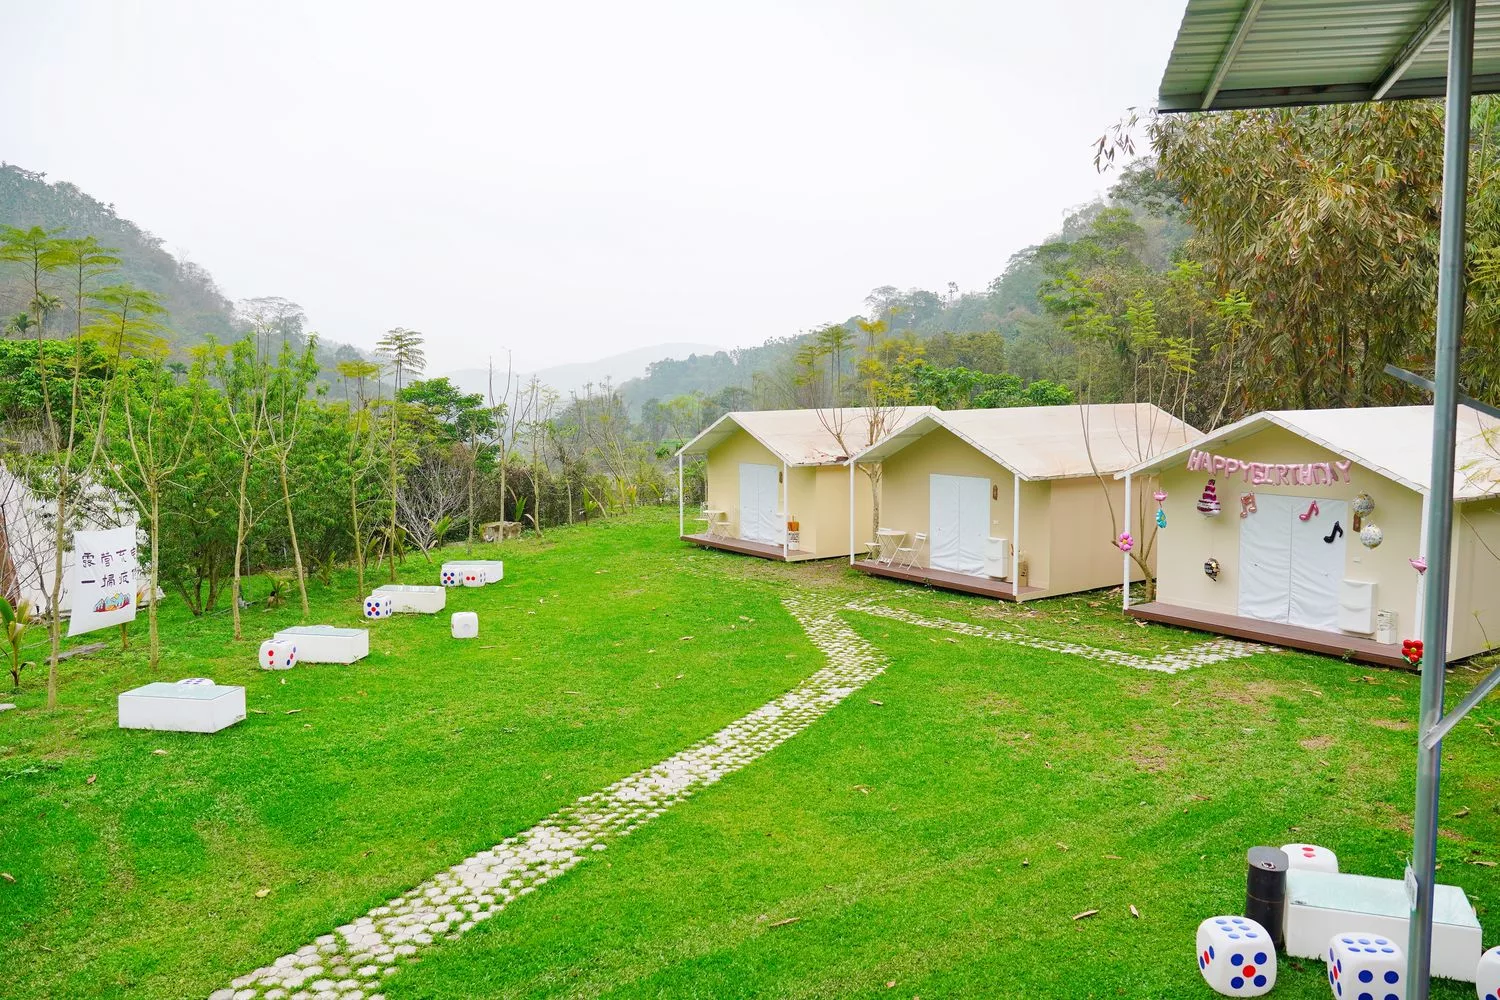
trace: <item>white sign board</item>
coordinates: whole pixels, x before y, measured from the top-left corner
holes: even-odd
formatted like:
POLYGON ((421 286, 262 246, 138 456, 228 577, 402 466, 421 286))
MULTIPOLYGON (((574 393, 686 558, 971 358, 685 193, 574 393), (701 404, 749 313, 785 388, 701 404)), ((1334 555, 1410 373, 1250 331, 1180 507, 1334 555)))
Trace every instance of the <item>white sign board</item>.
POLYGON ((135 620, 139 581, 137 555, 136 526, 132 524, 124 527, 99 531, 77 531, 74 535, 73 577, 71 591, 71 613, 68 635, 72 636, 135 620))

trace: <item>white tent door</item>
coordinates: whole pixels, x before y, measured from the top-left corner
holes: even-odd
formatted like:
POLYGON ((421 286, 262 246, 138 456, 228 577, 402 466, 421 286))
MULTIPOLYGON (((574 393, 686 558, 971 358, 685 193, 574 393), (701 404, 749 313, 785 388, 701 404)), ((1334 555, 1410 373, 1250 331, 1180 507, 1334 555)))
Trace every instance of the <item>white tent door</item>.
MULTIPOLYGON (((1257 512, 1240 521, 1240 578, 1238 614, 1257 619, 1337 632, 1338 592, 1343 575, 1348 526, 1347 502, 1339 500, 1319 500, 1319 514, 1304 521, 1299 517, 1309 509, 1311 498, 1258 493, 1256 499, 1257 512), (1344 530, 1330 543, 1323 540, 1330 534, 1336 521, 1344 530)), ((1226 517, 1235 508, 1226 504, 1226 517)))
POLYGON ((989 529, 990 481, 984 478, 931 474, 930 479, 929 544, 930 548, 929 567, 978 576, 984 572, 984 551, 989 529))
POLYGON ((1349 515, 1347 501, 1331 500, 1319 502, 1320 513, 1304 522, 1294 515, 1290 520, 1293 552, 1288 624, 1338 632, 1339 588, 1345 573, 1346 544, 1349 536, 1349 515), (1331 543, 1323 540, 1332 532, 1335 522, 1343 529, 1331 543))
POLYGON ((740 507, 739 514, 741 539, 774 544, 781 544, 777 515, 779 495, 778 466, 742 462, 739 467, 740 507))

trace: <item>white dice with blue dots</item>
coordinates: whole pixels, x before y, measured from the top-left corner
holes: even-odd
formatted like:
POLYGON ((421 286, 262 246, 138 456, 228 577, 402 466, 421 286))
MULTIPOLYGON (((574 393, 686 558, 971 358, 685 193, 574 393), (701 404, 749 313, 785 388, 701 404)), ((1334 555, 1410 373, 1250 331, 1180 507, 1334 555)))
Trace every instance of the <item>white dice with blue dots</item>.
POLYGON ((1390 939, 1366 932, 1347 932, 1335 935, 1330 941, 1326 957, 1329 984, 1334 996, 1340 1000, 1406 1000, 1405 981, 1406 963, 1402 949, 1390 939))
POLYGON ((383 619, 392 617, 393 609, 393 600, 387 595, 373 593, 365 598, 364 607, 364 617, 368 619, 383 619))
POLYGON ((1269 934, 1257 921, 1237 916, 1219 916, 1206 919, 1199 926, 1196 940, 1200 972, 1209 986, 1222 995, 1241 997, 1261 996, 1269 992, 1276 983, 1277 955, 1269 934))
POLYGON ((1478 964, 1476 974, 1476 994, 1480 1000, 1500 1000, 1500 945, 1483 953, 1478 964))

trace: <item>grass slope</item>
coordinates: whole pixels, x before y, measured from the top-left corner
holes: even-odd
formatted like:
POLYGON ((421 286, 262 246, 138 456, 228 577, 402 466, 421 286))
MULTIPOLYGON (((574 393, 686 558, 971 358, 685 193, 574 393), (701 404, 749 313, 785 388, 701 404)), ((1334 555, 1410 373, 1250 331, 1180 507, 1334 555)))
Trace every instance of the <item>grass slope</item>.
MULTIPOLYGON (((1198 919, 1243 905, 1243 850, 1300 838, 1334 846, 1347 870, 1398 876, 1410 843, 1416 678, 1280 651, 1167 676, 941 633, 849 611, 846 621, 890 658, 889 671, 802 734, 390 980, 390 1000, 436 997, 1145 997, 1206 995, 1188 950, 1198 919)), ((227 619, 169 622, 167 678, 199 673, 248 686, 250 706, 267 713, 212 738, 114 730, 113 693, 148 678, 138 654, 98 656, 71 665, 62 713, 45 714, 35 678, 0 732, 0 867, 18 880, 0 884, 0 977, 6 996, 198 997, 573 799, 677 750, 782 691, 823 662, 779 604, 793 586, 1026 633, 1144 652, 1187 646, 1200 637, 1125 621, 1102 594, 1015 607, 858 577, 838 564, 786 566, 680 546, 666 517, 654 513, 505 547, 508 582, 479 591, 450 591, 450 608, 481 611, 481 639, 460 645, 446 638, 446 617, 376 624, 370 659, 352 667, 303 667, 284 677, 254 670, 251 644, 229 644, 227 619)), ((1493 869, 1466 862, 1500 860, 1499 774, 1491 708, 1448 739, 1440 877, 1467 889, 1484 919, 1500 905, 1493 869)), ((1326 996, 1320 966, 1283 960, 1277 997, 1326 996)), ((347 582, 340 597, 319 593, 315 619, 351 624, 359 608, 347 582)), ((290 610, 249 615, 256 637, 295 618, 290 610)), ((1473 988, 1441 983, 1436 997, 1468 997, 1473 988)))

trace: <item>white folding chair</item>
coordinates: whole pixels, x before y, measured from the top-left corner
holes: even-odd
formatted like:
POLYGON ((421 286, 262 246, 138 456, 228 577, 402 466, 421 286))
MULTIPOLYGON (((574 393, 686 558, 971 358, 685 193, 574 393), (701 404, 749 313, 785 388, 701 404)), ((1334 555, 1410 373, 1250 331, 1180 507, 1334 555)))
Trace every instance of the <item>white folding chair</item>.
POLYGON ((880 542, 871 540, 864 543, 864 556, 867 561, 879 561, 880 557, 880 542))
POLYGON ((919 532, 913 535, 913 544, 909 546, 898 547, 896 556, 897 564, 905 568, 919 568, 919 563, 926 555, 927 534, 919 532))

